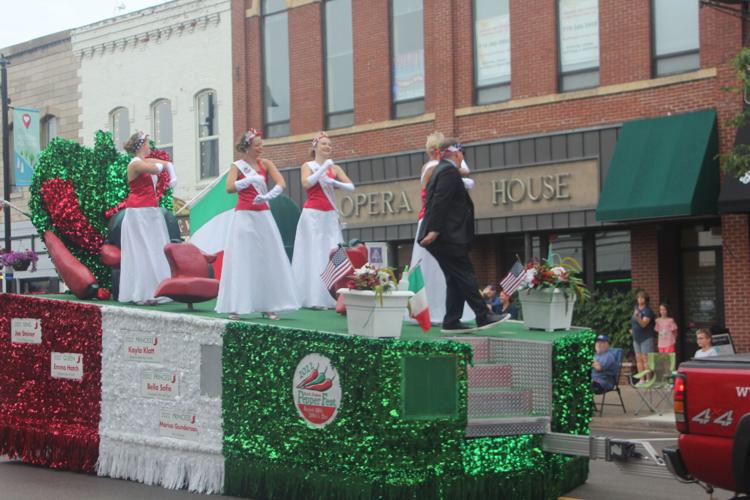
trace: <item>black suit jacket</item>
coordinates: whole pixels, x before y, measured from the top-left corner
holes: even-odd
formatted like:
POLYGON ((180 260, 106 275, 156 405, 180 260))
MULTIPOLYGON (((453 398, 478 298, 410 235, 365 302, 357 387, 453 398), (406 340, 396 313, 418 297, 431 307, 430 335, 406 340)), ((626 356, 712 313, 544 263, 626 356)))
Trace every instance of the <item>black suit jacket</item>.
POLYGON ((418 237, 419 242, 429 231, 436 231, 440 234, 435 242, 469 246, 474 236, 474 205, 464 185, 458 168, 446 160, 442 160, 435 168, 427 187, 425 206, 425 212, 418 237))

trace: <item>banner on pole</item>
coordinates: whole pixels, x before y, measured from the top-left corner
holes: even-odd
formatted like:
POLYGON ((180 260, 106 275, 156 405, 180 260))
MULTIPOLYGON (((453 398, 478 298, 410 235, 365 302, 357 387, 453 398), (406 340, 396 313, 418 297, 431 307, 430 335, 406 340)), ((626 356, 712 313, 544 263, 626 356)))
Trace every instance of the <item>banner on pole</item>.
POLYGON ((26 108, 15 108, 13 116, 13 128, 14 176, 15 180, 14 184, 18 186, 29 186, 31 183, 34 166, 39 156, 40 150, 39 110, 26 108))

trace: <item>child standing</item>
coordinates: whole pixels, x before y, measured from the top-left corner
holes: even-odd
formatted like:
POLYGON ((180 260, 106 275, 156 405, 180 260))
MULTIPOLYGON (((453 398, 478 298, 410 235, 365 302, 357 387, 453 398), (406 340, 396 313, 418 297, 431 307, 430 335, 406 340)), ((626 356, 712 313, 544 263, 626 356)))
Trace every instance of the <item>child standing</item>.
POLYGON ((655 330, 658 334, 658 351, 661 353, 674 353, 677 336, 678 327, 674 320, 670 315, 668 307, 665 303, 659 306, 659 316, 656 320, 655 326, 655 330))

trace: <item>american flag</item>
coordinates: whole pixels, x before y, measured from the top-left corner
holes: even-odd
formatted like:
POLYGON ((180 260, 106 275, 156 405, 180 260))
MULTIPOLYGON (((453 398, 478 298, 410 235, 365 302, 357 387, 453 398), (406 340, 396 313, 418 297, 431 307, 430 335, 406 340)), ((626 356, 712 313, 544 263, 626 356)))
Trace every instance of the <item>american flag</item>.
POLYGON ((344 248, 340 247, 331 257, 324 271, 321 275, 321 278, 326 288, 330 290, 333 285, 341 278, 352 272, 354 269, 348 257, 344 248))
POLYGON ((501 286, 504 292, 511 295, 517 290, 522 283, 525 276, 523 265, 518 261, 516 261, 509 272, 501 282, 501 286))

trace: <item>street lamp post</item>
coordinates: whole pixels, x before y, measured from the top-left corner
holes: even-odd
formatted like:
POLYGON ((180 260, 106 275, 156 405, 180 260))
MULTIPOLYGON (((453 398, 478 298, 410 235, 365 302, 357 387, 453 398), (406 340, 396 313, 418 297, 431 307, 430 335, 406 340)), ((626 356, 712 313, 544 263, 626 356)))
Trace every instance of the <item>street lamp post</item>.
MULTIPOLYGON (((8 112, 9 114, 7 65, 10 62, 0 53, 0 74, 2 83, 0 99, 1 103, 2 123, 2 139, 3 161, 3 199, 9 202, 11 189, 10 172, 10 154, 8 112)), ((10 207, 4 204, 4 240, 6 252, 11 250, 11 220, 10 207)))

